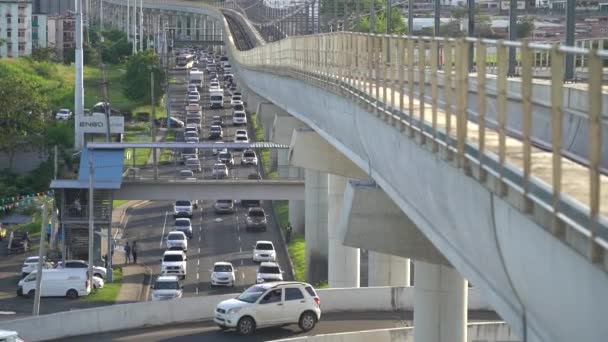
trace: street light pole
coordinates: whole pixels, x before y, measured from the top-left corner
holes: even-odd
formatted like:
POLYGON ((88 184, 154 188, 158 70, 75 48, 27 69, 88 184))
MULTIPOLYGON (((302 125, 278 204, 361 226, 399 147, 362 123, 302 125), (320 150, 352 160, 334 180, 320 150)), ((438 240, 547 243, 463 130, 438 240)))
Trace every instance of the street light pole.
POLYGON ((41 281, 43 271, 43 267, 45 252, 46 225, 48 224, 47 213, 47 205, 44 201, 41 208, 42 212, 42 216, 41 231, 40 239, 39 256, 37 268, 36 281, 36 286, 33 310, 33 316, 38 316, 40 307, 41 281))
POLYGON ((94 259, 93 255, 94 251, 94 189, 94 173, 93 150, 91 149, 88 150, 89 168, 89 186, 88 217, 89 224, 88 259, 88 276, 89 286, 93 287, 92 286, 93 268, 93 263, 94 259))

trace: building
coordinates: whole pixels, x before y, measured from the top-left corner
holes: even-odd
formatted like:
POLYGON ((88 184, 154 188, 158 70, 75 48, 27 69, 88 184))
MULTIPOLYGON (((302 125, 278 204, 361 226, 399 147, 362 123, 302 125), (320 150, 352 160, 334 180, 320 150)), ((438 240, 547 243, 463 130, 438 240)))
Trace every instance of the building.
POLYGON ((50 16, 64 15, 71 11, 74 12, 75 10, 75 0, 32 0, 32 13, 39 14, 44 14, 50 16))
POLYGON ((50 47, 55 48, 57 56, 61 58, 63 57, 64 51, 72 49, 75 47, 75 17, 70 14, 47 17, 47 46, 50 47))
POLYGON ((0 46, 0 57, 17 57, 30 55, 32 48, 32 31, 31 22, 32 12, 31 1, 27 0, 0 0, 0 39, 3 43, 0 46))
POLYGON ((47 47, 47 16, 42 14, 32 14, 32 49, 34 50, 38 48, 42 48, 47 47))

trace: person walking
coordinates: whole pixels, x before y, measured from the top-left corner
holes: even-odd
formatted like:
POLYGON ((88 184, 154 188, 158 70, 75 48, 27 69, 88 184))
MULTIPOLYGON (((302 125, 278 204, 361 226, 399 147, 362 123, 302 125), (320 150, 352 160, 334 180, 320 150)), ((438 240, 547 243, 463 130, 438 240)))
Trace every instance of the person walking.
POLYGON ((124 246, 125 256, 125 264, 128 264, 130 261, 131 257, 131 253, 132 251, 128 241, 127 240, 125 247, 124 246))
POLYGON ((285 229, 286 229, 286 242, 289 243, 291 239, 292 227, 290 223, 288 221, 288 223, 285 229))
POLYGON ((136 241, 133 241, 131 249, 131 251, 133 259, 133 263, 136 264, 137 264, 137 251, 138 253, 136 241))

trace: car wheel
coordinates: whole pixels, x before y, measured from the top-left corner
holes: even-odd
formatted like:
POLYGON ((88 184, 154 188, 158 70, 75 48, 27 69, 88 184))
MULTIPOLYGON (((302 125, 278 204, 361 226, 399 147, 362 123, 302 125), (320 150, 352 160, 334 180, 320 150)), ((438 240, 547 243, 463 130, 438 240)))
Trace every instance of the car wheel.
POLYGON ((35 294, 35 290, 31 289, 33 290, 31 290, 28 292, 26 297, 32 299, 30 298, 34 298, 35 294))
POLYGON ((72 289, 71 289, 67 291, 66 296, 67 298, 74 299, 78 298, 78 292, 76 290, 72 289))
POLYGON ((302 331, 306 332, 311 330, 315 327, 317 319, 315 314, 310 311, 305 311, 300 317, 299 322, 299 326, 302 331))
POLYGON ((237 330, 240 335, 251 335, 254 333, 255 329, 255 324, 254 320, 250 317, 246 316, 241 318, 238 322, 237 326, 237 330))

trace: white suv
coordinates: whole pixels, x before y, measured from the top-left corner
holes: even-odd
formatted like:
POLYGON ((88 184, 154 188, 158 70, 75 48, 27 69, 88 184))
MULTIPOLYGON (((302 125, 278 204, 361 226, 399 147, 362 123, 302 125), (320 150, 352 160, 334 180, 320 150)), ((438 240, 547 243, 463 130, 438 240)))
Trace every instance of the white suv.
POLYGON ((188 247, 188 242, 187 237, 185 233, 181 231, 170 231, 166 238, 166 245, 167 249, 171 250, 174 249, 182 249, 183 251, 187 251, 188 247))
POLYGON ((152 288, 152 301, 157 301, 168 300, 182 297, 183 290, 181 289, 183 288, 177 276, 162 275, 157 278, 152 288))
POLYGON ((231 262, 215 262, 213 269, 209 270, 211 273, 211 286, 224 286, 235 287, 235 270, 231 262))
POLYGON ((320 299, 310 284, 298 282, 273 282, 252 286, 236 298, 220 302, 216 308, 214 322, 222 329, 236 328, 241 335, 250 335, 254 333, 256 328, 270 326, 293 324, 297 323, 304 332, 312 330, 321 316, 320 299))
POLYGON ((272 242, 268 241, 261 240, 256 242, 253 251, 253 262, 272 261, 276 261, 276 251, 272 242))
POLYGON ((174 207, 174 212, 173 214, 174 218, 179 217, 185 217, 192 218, 193 214, 193 204, 191 201, 185 200, 179 200, 175 202, 174 207))
MULTIPOLYGON (((23 278, 29 274, 37 269, 39 258, 38 256, 31 256, 26 259, 22 267, 22 271, 21 278, 23 278)), ((44 257, 43 260, 43 268, 52 268, 51 264, 47 262, 46 261, 46 257, 44 257)))
POLYGON ((185 279, 187 272, 187 259, 186 254, 182 251, 165 251, 161 260, 161 275, 174 275, 179 276, 183 279, 185 279))
POLYGON ((280 281, 283 281, 283 272, 279 266, 276 262, 262 262, 259 267, 257 271, 256 279, 256 283, 260 284, 261 283, 280 281))

